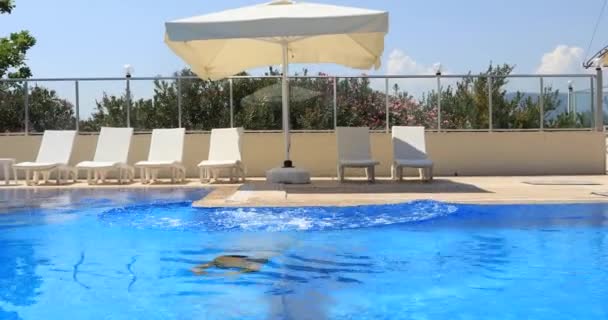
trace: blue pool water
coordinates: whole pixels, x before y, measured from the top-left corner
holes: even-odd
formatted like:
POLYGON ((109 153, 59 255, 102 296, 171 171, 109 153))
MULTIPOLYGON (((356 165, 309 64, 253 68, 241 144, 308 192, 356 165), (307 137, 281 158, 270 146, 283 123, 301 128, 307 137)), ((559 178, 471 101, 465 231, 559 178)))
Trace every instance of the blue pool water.
POLYGON ((608 319, 608 204, 562 205, 506 205, 498 206, 456 205, 425 201, 404 204, 347 208, 315 208, 193 209, 190 201, 203 197, 205 190, 93 191, 26 191, 9 190, 0 192, 0 222, 0 319, 473 319, 608 319), (269 258, 258 272, 236 275, 225 275, 226 270, 209 269, 207 275, 197 276, 189 270, 218 256, 233 254, 269 258))

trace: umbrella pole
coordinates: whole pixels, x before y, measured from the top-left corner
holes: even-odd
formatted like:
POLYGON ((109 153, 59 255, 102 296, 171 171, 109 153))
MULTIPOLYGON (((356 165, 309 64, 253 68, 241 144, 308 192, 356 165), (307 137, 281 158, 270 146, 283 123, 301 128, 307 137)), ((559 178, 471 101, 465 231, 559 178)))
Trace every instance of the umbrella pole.
POLYGON ((289 95, 289 82, 288 73, 289 69, 288 48, 288 43, 289 42, 285 41, 281 43, 282 45, 282 54, 283 58, 282 71, 282 113, 283 127, 285 143, 285 156, 284 167, 292 167, 292 163, 290 160, 290 132, 289 121, 290 117, 289 112, 289 106, 290 102, 289 95))

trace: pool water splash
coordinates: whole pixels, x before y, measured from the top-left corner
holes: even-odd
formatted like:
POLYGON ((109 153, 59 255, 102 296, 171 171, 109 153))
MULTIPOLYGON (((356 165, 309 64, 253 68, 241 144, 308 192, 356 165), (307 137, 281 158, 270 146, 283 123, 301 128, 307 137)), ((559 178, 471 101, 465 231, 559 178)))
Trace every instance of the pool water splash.
POLYGON ((100 219, 108 224, 145 228, 184 230, 189 229, 211 231, 261 231, 272 232, 295 231, 323 231, 366 228, 420 222, 441 218, 455 213, 459 210, 453 205, 429 201, 416 201, 402 204, 350 207, 305 207, 283 208, 193 208, 189 202, 150 204, 117 208, 106 211, 99 215, 100 219))

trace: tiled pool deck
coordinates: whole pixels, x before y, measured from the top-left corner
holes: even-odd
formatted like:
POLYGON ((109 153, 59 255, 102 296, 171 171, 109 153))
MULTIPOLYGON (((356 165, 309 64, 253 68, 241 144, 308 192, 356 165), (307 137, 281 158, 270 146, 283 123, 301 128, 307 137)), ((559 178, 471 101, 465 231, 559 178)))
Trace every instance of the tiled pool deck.
MULTIPOLYGON (((216 207, 231 206, 336 206, 395 203, 424 199, 458 203, 507 203, 608 202, 608 176, 544 176, 540 177, 439 177, 431 183, 425 183, 414 180, 397 183, 387 180, 380 180, 374 184, 356 180, 341 184, 331 179, 315 179, 311 185, 268 185, 261 179, 252 179, 244 184, 202 184, 192 178, 188 183, 174 185, 163 183, 150 186, 137 183, 122 185, 113 184, 90 186, 83 182, 59 186, 52 184, 36 187, 40 189, 59 188, 69 189, 74 188, 196 188, 205 187, 214 189, 208 196, 195 203, 196 206, 216 207), (606 196, 598 195, 606 192, 606 196)), ((0 184, 0 190, 8 189, 31 188, 21 182, 17 185, 7 186, 0 184)))

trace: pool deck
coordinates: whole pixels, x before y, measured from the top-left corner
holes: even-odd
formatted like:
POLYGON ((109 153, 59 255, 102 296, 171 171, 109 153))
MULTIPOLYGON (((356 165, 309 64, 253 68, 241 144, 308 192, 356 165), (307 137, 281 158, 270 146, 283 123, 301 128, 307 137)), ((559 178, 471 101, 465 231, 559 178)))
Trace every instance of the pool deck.
POLYGON ((36 187, 27 187, 22 181, 18 185, 6 186, 0 183, 0 189, 57 189, 104 188, 140 189, 145 188, 212 188, 213 192, 193 205, 203 207, 293 206, 340 206, 395 203, 426 199, 456 203, 477 203, 481 204, 502 203, 563 203, 608 202, 608 176, 538 176, 534 177, 439 177, 429 184, 412 179, 399 183, 384 179, 372 184, 359 180, 339 183, 333 179, 314 179, 311 185, 290 185, 268 184, 262 179, 250 179, 246 184, 202 184, 193 179, 183 184, 173 184, 161 183, 150 186, 137 183, 122 185, 113 184, 90 186, 83 182, 59 186, 52 184, 36 187))

